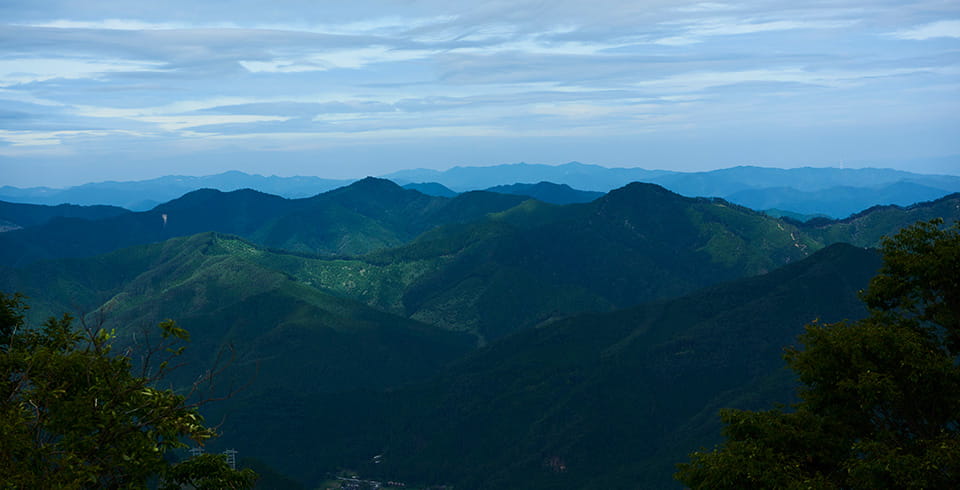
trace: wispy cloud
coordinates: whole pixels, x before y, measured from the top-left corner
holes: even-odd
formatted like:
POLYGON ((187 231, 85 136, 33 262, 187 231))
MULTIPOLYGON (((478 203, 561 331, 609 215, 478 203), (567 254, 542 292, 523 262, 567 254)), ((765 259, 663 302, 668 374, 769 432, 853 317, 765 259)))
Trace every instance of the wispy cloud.
POLYGON ((86 139, 120 135, 141 137, 146 135, 141 133, 123 130, 94 130, 72 131, 22 131, 0 130, 0 141, 4 141, 13 146, 27 147, 59 145, 70 139, 86 139))
POLYGON ((773 20, 736 17, 712 17, 690 21, 686 20, 672 21, 665 23, 675 34, 654 40, 656 44, 675 46, 684 46, 704 42, 714 37, 721 36, 734 36, 797 30, 815 30, 848 28, 858 22, 852 19, 817 19, 809 20, 779 19, 773 20))
POLYGON ((150 116, 137 118, 142 121, 157 124, 159 128, 165 131, 178 131, 184 129, 220 124, 245 124, 274 121, 286 121, 288 118, 277 116, 221 115, 178 115, 174 116, 150 116))
POLYGON ((357 69, 373 64, 384 63, 392 63, 422 59, 433 53, 426 50, 394 49, 384 46, 369 46, 355 49, 327 50, 297 58, 277 59, 265 61, 257 61, 239 60, 240 65, 252 73, 266 72, 271 73, 293 73, 313 71, 323 71, 340 68, 357 69))
MULTIPOLYGON (((64 19, 59 19, 55 20, 30 23, 11 23, 11 25, 29 27, 57 29, 111 30, 130 31, 187 29, 194 27, 187 23, 155 22, 146 22, 141 20, 127 19, 106 19, 95 21, 87 21, 64 19)), ((220 24, 215 26, 207 26, 210 27, 229 27, 229 24, 220 24)))
POLYGON ((960 38, 960 19, 955 20, 946 20, 934 22, 919 26, 897 31, 891 34, 895 38, 910 40, 924 40, 940 38, 960 38))
POLYGON ((20 84, 57 79, 68 79, 99 78, 110 73, 137 71, 162 71, 162 64, 132 60, 108 60, 57 58, 16 58, 7 60, 0 60, 0 87, 7 87, 20 84))

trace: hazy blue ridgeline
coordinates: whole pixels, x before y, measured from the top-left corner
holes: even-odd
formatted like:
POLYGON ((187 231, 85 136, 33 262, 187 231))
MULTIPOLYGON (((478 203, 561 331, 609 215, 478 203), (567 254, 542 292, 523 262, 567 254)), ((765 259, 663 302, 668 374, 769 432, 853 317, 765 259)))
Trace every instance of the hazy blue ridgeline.
MULTIPOLYGON (((678 172, 632 168, 609 168, 572 162, 564 165, 509 164, 484 167, 457 167, 444 171, 420 169, 395 172, 384 177, 405 186, 412 185, 425 194, 452 197, 453 193, 519 184, 529 185, 542 182, 567 185, 577 190, 604 193, 634 181, 656 183, 682 195, 693 196, 718 197, 759 210, 774 209, 805 215, 823 214, 831 217, 840 218, 875 205, 887 204, 908 205, 916 202, 932 200, 960 190, 960 177, 947 175, 931 175, 884 169, 867 168, 861 169, 813 168, 781 169, 743 166, 706 172, 678 172)), ((309 197, 348 184, 352 181, 305 177, 285 177, 252 175, 234 171, 205 177, 171 176, 136 182, 99 182, 64 189, 0 187, 0 200, 23 203, 46 204, 108 204, 143 211, 202 187, 227 191, 249 188, 289 198, 309 197)), ((533 197, 554 203, 583 202, 571 200, 560 202, 548 198, 542 193, 533 197)), ((504 188, 497 191, 517 192, 504 188)))

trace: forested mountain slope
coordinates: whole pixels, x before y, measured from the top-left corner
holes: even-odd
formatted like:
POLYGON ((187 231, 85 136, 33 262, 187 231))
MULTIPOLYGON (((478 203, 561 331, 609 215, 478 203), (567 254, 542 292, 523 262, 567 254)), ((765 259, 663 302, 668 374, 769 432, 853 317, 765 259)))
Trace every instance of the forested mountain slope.
POLYGON ((100 205, 83 206, 67 204, 53 206, 30 204, 24 204, 0 201, 0 223, 6 223, 9 230, 41 225, 57 218, 80 218, 92 220, 102 219, 129 213, 127 209, 114 206, 100 205))
POLYGON ((900 229, 918 221, 925 221, 936 218, 941 218, 949 222, 960 219, 960 193, 954 193, 933 201, 918 203, 904 207, 894 205, 878 206, 862 211, 842 220, 815 219, 798 225, 804 234, 824 243, 844 242, 862 246, 876 247, 883 236, 891 235, 900 229))
POLYGON ((384 388, 427 376, 446 363, 475 347, 473 338, 373 309, 350 299, 335 296, 296 281, 285 273, 260 266, 254 257, 271 254, 235 237, 206 233, 155 244, 132 247, 97 257, 40 262, 23 269, 7 270, 0 277, 0 290, 21 292, 30 297, 34 319, 67 312, 82 316, 87 324, 116 328, 122 344, 140 341, 160 321, 171 317, 192 333, 193 341, 186 357, 190 367, 178 381, 186 383, 214 365, 219 353, 226 348, 235 359, 225 377, 245 383, 249 378, 268 387, 315 392, 371 387, 384 388))
POLYGON ((717 200, 685 198, 650 184, 631 184, 589 204, 554 206, 532 201, 473 223, 443 226, 423 234, 410 244, 347 260, 289 261, 271 265, 309 283, 396 313, 450 329, 470 331, 487 340, 524 328, 581 311, 602 311, 664 297, 677 296, 717 282, 767 271, 804 257, 820 246, 797 233, 795 227, 764 215, 717 200))
POLYGON ((543 202, 554 204, 562 204, 583 203, 592 201, 603 196, 604 192, 590 191, 584 191, 573 188, 565 184, 556 184, 549 182, 540 182, 535 184, 525 183, 520 183, 490 187, 486 191, 508 194, 523 195, 528 196, 543 202))
POLYGON ((247 189, 228 192, 207 189, 195 191, 145 212, 129 213, 104 219, 62 219, 47 224, 0 234, 0 264, 17 266, 44 259, 91 256, 134 245, 157 242, 173 237, 213 231, 239 235, 268 246, 315 254, 357 254, 402 244, 426 230, 441 224, 475 220, 488 213, 505 210, 523 201, 524 197, 495 194, 469 193, 451 199, 427 196, 415 191, 405 190, 388 181, 370 178, 311 198, 287 199, 247 189))
POLYGON ((584 311, 607 311, 657 299, 679 296, 708 285, 768 271, 805 257, 829 243, 848 242, 861 246, 876 246, 879 238, 919 219, 960 217, 960 194, 907 208, 879 207, 840 221, 818 220, 803 224, 773 218, 721 200, 683 197, 651 184, 630 184, 589 203, 558 206, 510 195, 482 192, 468 192, 451 199, 427 196, 380 179, 367 179, 309 199, 289 200, 252 191, 198 191, 144 213, 129 213, 101 220, 60 219, 46 225, 0 234, 0 254, 8 263, 23 264, 44 257, 91 255, 131 245, 212 230, 233 233, 282 253, 256 255, 261 266, 288 274, 300 283, 395 314, 452 330, 470 332, 483 342, 526 328, 584 311), (334 252, 370 253, 347 257, 334 252))
POLYGON ((310 483, 338 466, 360 469, 368 475, 414 482, 452 484, 458 488, 670 488, 673 464, 690 451, 719 439, 719 422, 715 416, 718 406, 763 407, 791 392, 794 383, 782 370, 781 347, 792 344, 806 322, 860 317, 864 312, 856 294, 880 266, 876 253, 839 244, 803 260, 767 274, 713 287, 687 296, 609 313, 577 316, 497 341, 448 368, 434 381, 397 391, 259 399, 247 396, 238 408, 222 407, 233 415, 225 427, 227 442, 258 449, 269 463, 310 483), (256 415, 274 413, 281 408, 293 418, 256 415), (255 418, 264 430, 255 434, 248 428, 255 418), (369 458, 382 453, 382 464, 373 464, 369 458), (272 438, 266 434, 295 434, 292 438, 272 438), (284 458, 268 459, 270 454, 285 454, 284 458))

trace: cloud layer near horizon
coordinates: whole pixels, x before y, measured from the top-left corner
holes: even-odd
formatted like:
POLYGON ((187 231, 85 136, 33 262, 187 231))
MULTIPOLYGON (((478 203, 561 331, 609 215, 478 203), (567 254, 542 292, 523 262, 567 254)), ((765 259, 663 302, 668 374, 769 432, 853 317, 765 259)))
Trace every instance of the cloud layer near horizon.
POLYGON ((748 163, 789 166, 857 161, 897 161, 960 153, 956 135, 960 111, 960 5, 936 1, 691 2, 673 1, 489 1, 466 7, 439 1, 359 1, 329 6, 307 1, 275 2, 84 2, 16 0, 0 7, 0 168, 12 181, 101 180, 106 176, 153 176, 168 173, 208 173, 232 168, 267 173, 346 177, 389 172, 403 167, 501 163, 522 160, 558 163, 575 159, 604 164, 682 169, 700 169, 748 163))

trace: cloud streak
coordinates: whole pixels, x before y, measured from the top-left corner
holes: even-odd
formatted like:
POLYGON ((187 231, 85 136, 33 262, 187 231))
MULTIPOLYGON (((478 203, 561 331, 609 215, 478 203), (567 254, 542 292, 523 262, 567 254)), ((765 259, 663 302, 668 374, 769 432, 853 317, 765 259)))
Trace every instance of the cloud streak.
POLYGON ((947 20, 939 21, 895 32, 893 36, 900 39, 913 40, 924 40, 942 38, 949 38, 960 39, 960 18, 953 20, 947 20))

